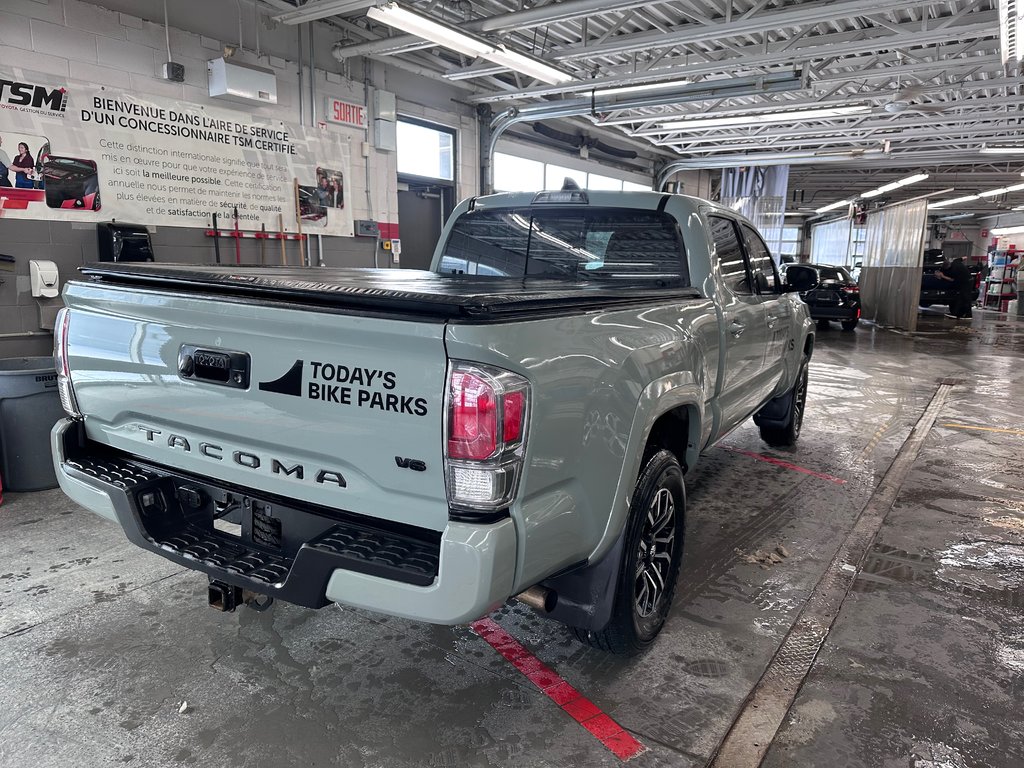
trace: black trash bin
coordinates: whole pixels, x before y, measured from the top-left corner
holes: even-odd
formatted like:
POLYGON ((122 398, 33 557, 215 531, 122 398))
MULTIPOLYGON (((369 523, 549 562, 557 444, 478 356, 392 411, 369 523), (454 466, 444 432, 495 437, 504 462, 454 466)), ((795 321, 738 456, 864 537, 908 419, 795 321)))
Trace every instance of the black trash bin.
POLYGON ((56 421, 65 416, 59 397, 53 357, 0 358, 0 471, 4 490, 15 492, 33 491, 54 488, 57 484, 51 457, 50 432, 56 421))

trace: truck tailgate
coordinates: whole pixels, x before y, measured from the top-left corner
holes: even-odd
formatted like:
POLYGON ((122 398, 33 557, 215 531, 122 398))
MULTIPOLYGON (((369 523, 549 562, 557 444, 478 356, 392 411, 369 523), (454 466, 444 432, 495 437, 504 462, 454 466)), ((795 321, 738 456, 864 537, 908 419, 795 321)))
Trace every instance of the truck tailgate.
POLYGON ((355 513, 442 531, 448 520, 442 456, 442 408, 446 363, 443 323, 401 320, 281 306, 248 299, 192 295, 182 289, 172 293, 89 283, 70 283, 64 299, 71 312, 68 351, 72 377, 88 438, 146 459, 223 482, 355 513))

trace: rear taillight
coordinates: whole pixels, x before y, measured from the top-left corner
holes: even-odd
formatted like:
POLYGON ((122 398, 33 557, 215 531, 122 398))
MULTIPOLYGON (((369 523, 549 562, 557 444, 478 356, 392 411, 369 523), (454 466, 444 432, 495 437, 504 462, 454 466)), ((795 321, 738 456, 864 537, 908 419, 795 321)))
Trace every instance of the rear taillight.
POLYGON ((521 472, 529 414, 529 382, 524 378, 511 372, 481 364, 453 361, 449 370, 446 403, 446 476, 449 504, 455 508, 484 511, 492 511, 509 504, 514 497, 521 472))
POLYGON ((71 380, 67 350, 71 315, 69 309, 65 308, 59 311, 55 324, 54 351, 55 366, 57 374, 58 390, 62 406, 68 415, 74 418, 80 418, 81 416, 71 380))
POLYGON ((842 289, 843 292, 850 295, 859 295, 859 286, 853 285, 851 286, 844 286, 842 289))

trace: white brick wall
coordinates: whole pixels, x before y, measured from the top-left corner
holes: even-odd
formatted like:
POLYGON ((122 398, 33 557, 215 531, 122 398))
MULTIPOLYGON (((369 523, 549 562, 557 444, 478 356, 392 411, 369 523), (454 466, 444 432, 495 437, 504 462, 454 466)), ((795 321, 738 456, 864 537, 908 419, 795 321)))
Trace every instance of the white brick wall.
POLYGON ((0 44, 23 48, 30 47, 31 34, 30 27, 30 20, 26 17, 0 12, 0 44))
POLYGON ((31 48, 36 52, 58 56, 72 60, 93 63, 97 63, 97 38, 94 34, 39 20, 33 19, 31 23, 31 48))
POLYGON ((93 5, 85 3, 64 3, 64 22, 69 28, 93 33, 100 36, 111 37, 124 40, 127 32, 121 22, 121 14, 93 5))
POLYGON ((155 74, 154 54, 152 48, 142 45, 126 41, 105 38, 99 42, 97 62, 101 64, 124 70, 128 72, 150 76, 155 74))

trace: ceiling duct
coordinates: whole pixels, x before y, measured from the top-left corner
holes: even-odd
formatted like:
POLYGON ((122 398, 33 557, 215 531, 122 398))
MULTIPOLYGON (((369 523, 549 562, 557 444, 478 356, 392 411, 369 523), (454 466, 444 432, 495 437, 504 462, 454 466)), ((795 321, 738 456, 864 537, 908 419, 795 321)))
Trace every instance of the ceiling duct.
POLYGON ((582 134, 561 131, 536 121, 532 126, 533 130, 541 135, 577 149, 585 147, 619 159, 636 159, 639 155, 635 150, 619 148, 606 143, 599 139, 588 137, 582 134))
POLYGON ((550 101, 521 107, 511 107, 493 118, 490 123, 490 137, 481 159, 484 167, 482 186, 485 193, 491 192, 493 181, 493 157, 499 137, 511 126, 523 122, 589 115, 594 117, 608 112, 677 103, 776 93, 806 88, 809 84, 807 70, 777 72, 749 77, 729 78, 682 84, 672 90, 661 90, 651 93, 603 93, 595 88, 588 96, 550 101))

